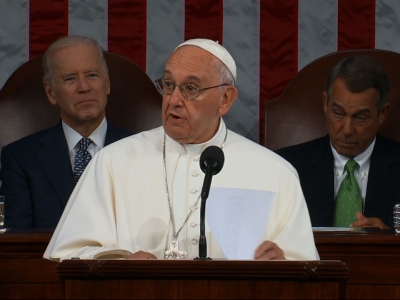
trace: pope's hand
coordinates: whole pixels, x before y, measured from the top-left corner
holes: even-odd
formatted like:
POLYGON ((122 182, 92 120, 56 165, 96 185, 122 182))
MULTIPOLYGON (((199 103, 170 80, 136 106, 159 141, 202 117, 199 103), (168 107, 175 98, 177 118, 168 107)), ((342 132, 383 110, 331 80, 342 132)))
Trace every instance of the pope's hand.
POLYGON ((285 258, 283 250, 276 244, 270 241, 265 241, 260 245, 259 245, 255 252, 254 257, 257 260, 285 260, 285 258))
POLYGON ((142 251, 138 251, 138 252, 132 254, 125 259, 129 259, 142 260, 151 259, 157 259, 157 257, 150 253, 142 251))

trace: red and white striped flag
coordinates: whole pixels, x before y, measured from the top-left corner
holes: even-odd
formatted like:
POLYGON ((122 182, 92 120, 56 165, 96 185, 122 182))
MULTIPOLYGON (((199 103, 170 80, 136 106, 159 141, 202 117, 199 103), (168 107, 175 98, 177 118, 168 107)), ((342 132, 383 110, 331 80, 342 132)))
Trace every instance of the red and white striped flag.
POLYGON ((0 88, 17 67, 28 60, 44 52, 47 47, 61 35, 83 35, 95 38, 105 50, 125 56, 140 65, 153 80, 161 76, 166 59, 177 45, 187 39, 201 37, 217 40, 229 50, 237 63, 239 97, 225 119, 229 128, 258 142, 262 139, 264 114, 263 106, 266 101, 278 97, 291 79, 308 63, 324 55, 340 50, 366 48, 376 48, 400 52, 400 1, 395 0, 122 0, 0 0, 0 88))

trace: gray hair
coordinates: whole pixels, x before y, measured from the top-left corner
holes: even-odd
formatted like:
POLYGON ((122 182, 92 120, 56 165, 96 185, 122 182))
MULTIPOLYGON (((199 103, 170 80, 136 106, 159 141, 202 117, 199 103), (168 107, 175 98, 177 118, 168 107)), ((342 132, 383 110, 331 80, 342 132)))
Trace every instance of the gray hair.
POLYGON ((97 51, 99 55, 104 72, 108 75, 108 69, 106 61, 103 54, 103 50, 96 40, 88 37, 78 36, 68 36, 60 39, 51 44, 44 54, 42 60, 42 67, 44 75, 43 81, 49 83, 53 80, 53 71, 52 60, 51 58, 54 53, 59 50, 65 48, 80 45, 86 45, 90 44, 94 46, 97 51))
POLYGON ((218 71, 222 80, 222 83, 225 83, 234 87, 235 81, 234 77, 229 69, 225 64, 220 61, 220 66, 217 66, 217 73, 218 71))
POLYGON ((353 56, 342 60, 331 70, 328 76, 326 87, 326 92, 329 100, 331 96, 332 88, 334 82, 337 78, 341 78, 350 92, 355 93, 361 92, 369 88, 375 88, 378 93, 378 111, 381 112, 384 105, 385 105, 389 91, 390 86, 390 82, 386 72, 382 66, 375 60, 367 56, 361 55, 357 56, 353 56))

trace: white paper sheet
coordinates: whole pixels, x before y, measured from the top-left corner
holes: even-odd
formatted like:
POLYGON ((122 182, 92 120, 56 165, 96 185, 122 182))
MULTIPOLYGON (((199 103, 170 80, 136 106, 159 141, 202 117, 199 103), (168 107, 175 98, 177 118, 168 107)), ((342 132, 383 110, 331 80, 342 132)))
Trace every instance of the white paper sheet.
POLYGON ((253 259, 256 248, 262 243, 267 221, 271 211, 275 193, 265 191, 241 189, 229 188, 211 188, 209 196, 206 202, 206 219, 211 230, 222 251, 228 259, 253 259))

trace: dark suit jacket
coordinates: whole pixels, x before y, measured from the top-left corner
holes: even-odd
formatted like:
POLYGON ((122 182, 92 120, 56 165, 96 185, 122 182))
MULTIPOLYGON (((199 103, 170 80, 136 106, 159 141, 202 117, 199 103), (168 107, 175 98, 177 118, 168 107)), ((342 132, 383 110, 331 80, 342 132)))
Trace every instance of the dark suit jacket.
MULTIPOLYGON (((67 144, 60 120, 57 125, 48 129, 35 133, 3 147, 1 157, 0 179, 2 183, 0 194, 5 196, 5 228, 55 228, 62 214, 70 195, 75 186, 67 144)), ((105 146, 133 134, 128 131, 115 127, 108 121, 105 142, 105 146)))
MULTIPOLYGON (((299 175, 301 184, 311 218, 312 226, 317 227, 333 226, 334 212, 334 158, 331 149, 329 135, 309 142, 277 150, 276 152, 291 163, 297 170, 299 175)), ((364 211, 365 217, 375 217, 379 218, 393 229, 393 208, 396 203, 400 203, 400 143, 382 136, 378 134, 375 145, 371 157, 364 211)))

